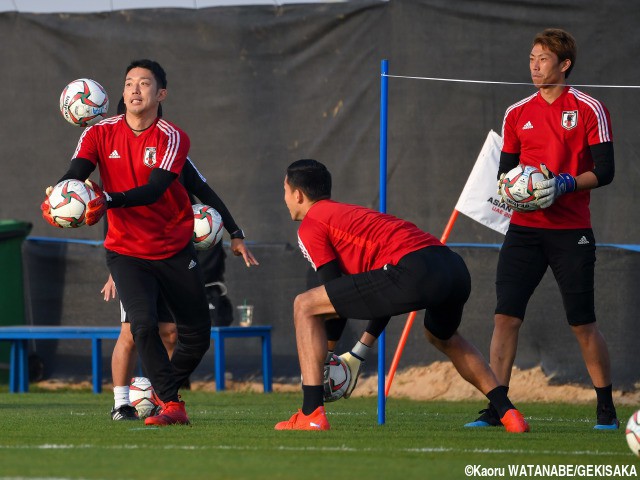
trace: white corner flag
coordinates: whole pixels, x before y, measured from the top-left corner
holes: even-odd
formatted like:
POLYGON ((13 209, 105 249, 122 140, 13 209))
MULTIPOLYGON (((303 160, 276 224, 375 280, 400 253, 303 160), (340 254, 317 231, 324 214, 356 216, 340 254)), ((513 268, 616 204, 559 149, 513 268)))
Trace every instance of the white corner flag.
POLYGON ((497 176, 500 154, 503 142, 502 137, 491 129, 454 209, 476 221, 504 235, 507 231, 512 214, 511 209, 505 204, 497 193, 497 176))

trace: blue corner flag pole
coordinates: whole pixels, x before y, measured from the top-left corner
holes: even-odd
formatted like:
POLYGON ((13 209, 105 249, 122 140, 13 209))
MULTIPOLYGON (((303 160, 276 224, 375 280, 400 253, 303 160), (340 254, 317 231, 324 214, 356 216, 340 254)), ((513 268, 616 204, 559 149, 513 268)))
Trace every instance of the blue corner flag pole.
MULTIPOLYGON (((381 86, 380 119, 379 174, 379 211, 386 214, 387 173, 387 134, 388 90, 388 60, 381 60, 381 86)), ((385 374, 386 368, 385 364, 386 334, 384 330, 378 340, 378 423, 381 425, 385 423, 386 398, 385 395, 385 374)))

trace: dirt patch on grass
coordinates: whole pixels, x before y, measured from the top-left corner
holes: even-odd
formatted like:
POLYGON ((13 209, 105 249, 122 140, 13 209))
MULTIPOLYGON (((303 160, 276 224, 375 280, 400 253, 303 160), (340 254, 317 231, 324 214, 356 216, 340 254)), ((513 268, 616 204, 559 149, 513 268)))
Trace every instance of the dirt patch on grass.
MULTIPOLYGON (((412 367, 396 374, 391 387, 389 396, 404 397, 419 400, 484 400, 484 396, 472 386, 461 378, 450 362, 436 362, 426 367, 412 367)), ((593 388, 573 384, 555 385, 550 383, 550 379, 545 375, 540 367, 524 370, 514 368, 510 385, 509 396, 515 402, 561 402, 584 403, 595 403, 595 392, 593 388)), ((640 405, 640 384, 632 391, 614 391, 614 401, 619 405, 640 405)), ((377 376, 361 379, 353 395, 356 396, 377 395, 377 376)))

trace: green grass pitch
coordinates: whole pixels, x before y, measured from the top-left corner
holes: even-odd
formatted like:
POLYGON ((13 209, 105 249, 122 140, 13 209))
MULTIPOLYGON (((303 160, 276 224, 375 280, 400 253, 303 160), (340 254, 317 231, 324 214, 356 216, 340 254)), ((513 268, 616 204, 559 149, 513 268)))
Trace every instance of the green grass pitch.
MULTIPOLYGON (((326 405, 332 430, 325 432, 277 432, 272 429, 276 422, 287 419, 300 405, 301 395, 223 392, 219 393, 185 391, 183 396, 193 425, 158 428, 145 427, 142 422, 114 422, 110 420, 111 392, 95 395, 90 392, 47 392, 35 390, 27 394, 8 394, 5 387, 0 396, 0 479, 323 479, 402 479, 526 478, 534 476, 536 470, 528 470, 529 475, 509 475, 509 466, 527 465, 561 468, 592 468, 590 478, 606 478, 598 475, 608 466, 626 474, 617 478, 631 478, 626 473, 640 470, 640 461, 627 447, 623 429, 616 431, 594 431, 594 405, 548 404, 519 404, 532 427, 532 433, 519 435, 507 434, 500 428, 469 429, 462 426, 474 417, 483 404, 478 402, 422 402, 390 398, 387 404, 386 425, 377 425, 377 398, 353 398, 326 405)), ((634 408, 621 407, 618 414, 625 423, 634 408)), ((539 476, 534 478, 564 478, 539 476)))

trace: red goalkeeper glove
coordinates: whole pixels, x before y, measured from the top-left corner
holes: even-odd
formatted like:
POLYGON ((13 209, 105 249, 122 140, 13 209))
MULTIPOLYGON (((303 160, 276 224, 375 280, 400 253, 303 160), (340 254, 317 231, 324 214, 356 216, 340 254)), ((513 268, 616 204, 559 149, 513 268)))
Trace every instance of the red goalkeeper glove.
MULTIPOLYGON (((57 224, 53 218, 51 211, 51 206, 48 195, 42 203, 40 207, 42 212, 42 217, 51 225, 58 228, 64 228, 57 224)), ((46 191, 50 191, 50 186, 46 191)))
POLYGON ((88 186, 95 193, 95 198, 88 202, 85 215, 86 224, 90 226, 96 224, 103 216, 107 210, 107 202, 110 198, 99 185, 91 180, 87 179, 85 182, 88 186))

